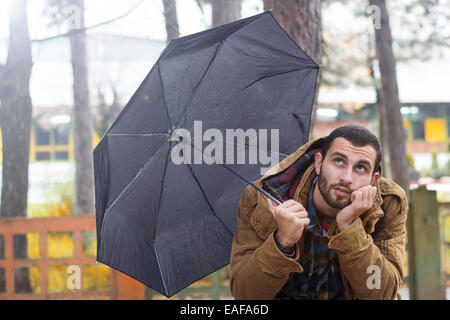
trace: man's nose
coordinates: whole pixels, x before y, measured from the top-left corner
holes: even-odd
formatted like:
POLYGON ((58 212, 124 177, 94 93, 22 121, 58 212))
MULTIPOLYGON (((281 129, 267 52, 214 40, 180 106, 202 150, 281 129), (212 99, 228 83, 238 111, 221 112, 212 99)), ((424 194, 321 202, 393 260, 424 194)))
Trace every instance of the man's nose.
POLYGON ((341 182, 347 185, 351 185, 353 181, 353 178, 352 171, 348 169, 343 172, 340 178, 341 182))

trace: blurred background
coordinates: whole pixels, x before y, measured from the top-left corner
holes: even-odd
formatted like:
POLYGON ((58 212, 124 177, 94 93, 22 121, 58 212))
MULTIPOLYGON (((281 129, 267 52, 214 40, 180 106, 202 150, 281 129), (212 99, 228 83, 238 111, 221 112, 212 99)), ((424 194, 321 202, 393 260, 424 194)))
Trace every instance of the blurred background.
MULTIPOLYGON (((322 67, 309 137, 317 138, 344 124, 358 123, 375 132, 384 145, 383 175, 394 180, 407 191, 410 203, 405 282, 401 289, 402 299, 450 299, 450 23, 450 0, 353 1, 315 0, 73 0, 8 0, 0 2, 0 171, 0 299, 166 299, 160 295, 131 278, 96 261, 96 245, 92 150, 143 80, 171 39, 191 34, 269 10, 293 39, 322 67)), ((229 266, 195 283, 170 299, 232 299, 229 289, 229 266)))

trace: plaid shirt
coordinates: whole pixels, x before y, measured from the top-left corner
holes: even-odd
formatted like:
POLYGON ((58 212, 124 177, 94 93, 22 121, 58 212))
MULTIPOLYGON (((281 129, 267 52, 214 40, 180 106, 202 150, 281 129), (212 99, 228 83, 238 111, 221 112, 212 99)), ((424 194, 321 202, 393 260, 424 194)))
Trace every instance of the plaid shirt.
MULTIPOLYGON (((313 191, 318 178, 317 176, 312 185, 309 193, 307 210, 310 223, 304 231, 305 242, 304 243, 304 251, 300 258, 299 262, 302 266, 304 271, 301 273, 292 273, 286 284, 277 295, 274 299, 316 299, 329 300, 342 298, 343 288, 342 280, 340 275, 338 259, 334 250, 328 248, 328 238, 327 233, 320 224, 312 200, 313 191)), ((301 157, 291 166, 281 173, 264 181, 263 188, 281 201, 292 199, 299 182, 305 170, 314 160, 315 153, 321 149, 316 149, 308 152, 301 157)))
POLYGON ((320 224, 312 201, 312 196, 315 184, 318 178, 317 176, 311 187, 308 199, 308 208, 307 210, 310 223, 304 232, 305 240, 304 252, 300 257, 300 263, 304 270, 302 273, 293 273, 285 285, 277 295, 275 299, 305 299, 309 300, 313 299, 326 300, 338 299, 342 298, 343 286, 340 274, 338 259, 334 250, 328 248, 328 238, 327 233, 320 224))

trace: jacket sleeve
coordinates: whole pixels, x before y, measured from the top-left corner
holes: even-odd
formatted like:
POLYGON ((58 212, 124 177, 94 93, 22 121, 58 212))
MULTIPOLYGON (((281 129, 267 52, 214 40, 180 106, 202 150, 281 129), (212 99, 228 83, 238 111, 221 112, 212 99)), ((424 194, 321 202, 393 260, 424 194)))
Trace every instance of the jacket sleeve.
POLYGON ((335 250, 338 256, 341 271, 349 283, 353 299, 398 299, 398 290, 403 280, 403 264, 405 252, 405 239, 408 204, 406 197, 391 196, 389 200, 385 202, 385 226, 374 234, 374 238, 365 232, 359 217, 355 220, 349 228, 342 232, 330 237, 329 247, 335 250))
POLYGON ((256 210, 262 210, 266 208, 262 206, 257 206, 257 191, 251 187, 247 187, 240 200, 238 208, 237 227, 234 235, 230 263, 230 289, 235 299, 257 299, 262 300, 273 299, 287 281, 291 272, 303 272, 303 269, 297 261, 299 256, 299 250, 297 245, 294 258, 289 258, 282 253, 278 248, 274 240, 274 232, 271 233, 267 239, 262 239, 257 233, 250 223, 250 219, 256 210))

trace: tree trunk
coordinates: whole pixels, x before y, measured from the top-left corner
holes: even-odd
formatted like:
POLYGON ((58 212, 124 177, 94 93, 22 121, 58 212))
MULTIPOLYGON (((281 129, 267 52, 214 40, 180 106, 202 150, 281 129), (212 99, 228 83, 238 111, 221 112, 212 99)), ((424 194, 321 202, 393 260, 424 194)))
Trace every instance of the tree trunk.
POLYGON ((376 101, 375 105, 377 118, 379 127, 379 138, 382 148, 383 152, 382 163, 381 162, 382 170, 382 175, 387 178, 392 179, 392 174, 389 166, 390 162, 388 143, 386 137, 388 137, 387 127, 384 123, 386 120, 386 112, 385 107, 382 100, 380 88, 379 83, 379 79, 375 76, 375 72, 374 59, 368 58, 368 65, 369 71, 373 82, 376 93, 376 101))
MULTIPOLYGON (((323 56, 322 26, 321 25, 321 0, 287 0, 283 1, 275 0, 264 0, 264 10, 268 10, 272 9, 272 13, 282 27, 292 38, 317 64, 321 65, 323 56)), ((311 115, 310 132, 309 136, 312 137, 312 133, 315 121, 315 113, 317 101, 315 101, 311 115)), ((320 82, 322 77, 320 69, 317 81, 315 97, 317 99, 320 82)))
POLYGON ((409 183, 408 164, 406 155, 405 142, 406 136, 400 111, 400 102, 398 92, 398 86, 396 76, 396 62, 393 54, 391 32, 389 24, 389 17, 386 6, 385 0, 369 0, 370 5, 374 5, 379 8, 381 24, 379 28, 375 28, 376 50, 381 80, 381 99, 385 108, 383 123, 386 127, 386 133, 389 138, 388 141, 390 160, 393 180, 403 188, 409 199, 409 183))
POLYGON ((28 172, 30 145, 30 133, 32 110, 32 104, 29 90, 29 86, 32 64, 31 46, 27 20, 27 0, 17 0, 10 6, 9 15, 9 27, 10 33, 8 54, 5 66, 0 64, 0 97, 1 101, 0 114, 0 124, 2 128, 3 153, 2 187, 1 198, 0 217, 7 218, 11 217, 26 216, 28 185, 28 172))
POLYGON ((74 100, 73 115, 74 139, 75 161, 76 197, 73 215, 94 214, 94 192, 92 142, 92 137, 93 125, 89 102, 88 74, 87 59, 86 36, 84 29, 84 0, 70 0, 70 5, 78 6, 80 15, 79 20, 79 27, 81 31, 74 32, 70 37, 71 56, 73 73, 73 84, 74 100))
POLYGON ((179 29, 177 15, 176 0, 163 0, 166 29, 167 35, 167 42, 170 42, 170 40, 174 39, 179 37, 179 29))
POLYGON ((211 0, 212 10, 212 21, 213 27, 215 27, 241 19, 241 0, 211 0))

